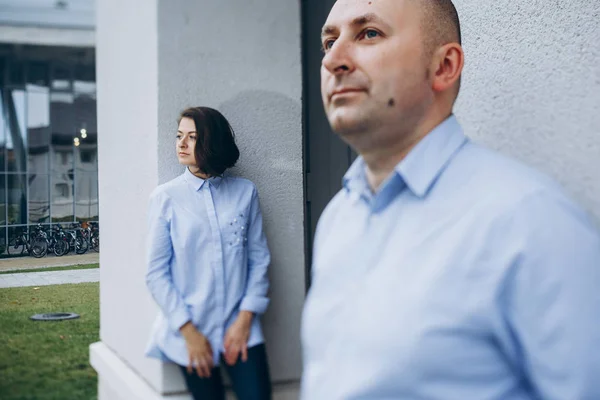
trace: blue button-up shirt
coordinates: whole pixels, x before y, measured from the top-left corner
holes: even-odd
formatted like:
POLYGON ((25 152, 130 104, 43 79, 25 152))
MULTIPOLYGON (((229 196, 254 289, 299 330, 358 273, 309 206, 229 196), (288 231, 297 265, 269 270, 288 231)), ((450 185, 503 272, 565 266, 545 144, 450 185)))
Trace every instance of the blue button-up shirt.
POLYGON ((301 397, 307 400, 365 399, 440 400, 521 400, 529 399, 600 400, 600 237, 587 216, 564 195, 554 182, 524 166, 468 141, 453 115, 425 137, 398 166, 374 195, 367 186, 364 161, 359 158, 347 172, 343 188, 329 204, 319 222, 315 242, 312 283, 303 314, 302 335, 304 362, 301 397))
MULTIPOLYGON (((218 363, 220 353, 224 352, 224 337, 227 329, 235 320, 240 310, 247 310, 259 315, 265 312, 269 302, 267 297, 268 285, 267 269, 270 262, 270 255, 264 233, 257 191, 253 183, 243 178, 229 176, 200 179, 186 170, 183 175, 155 189, 149 201, 148 266, 146 278, 148 288, 161 310, 153 329, 147 351, 147 355, 174 362, 180 365, 187 365, 189 361, 186 343, 178 329, 190 320, 208 340, 214 352, 213 359, 218 363)), ((253 319, 248 347, 264 342, 258 315, 253 319)))

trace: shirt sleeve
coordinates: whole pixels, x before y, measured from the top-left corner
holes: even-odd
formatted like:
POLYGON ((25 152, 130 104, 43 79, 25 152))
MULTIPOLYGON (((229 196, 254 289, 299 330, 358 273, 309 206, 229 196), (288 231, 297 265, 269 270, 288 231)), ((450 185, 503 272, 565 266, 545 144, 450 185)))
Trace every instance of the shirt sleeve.
POLYGON ((150 199, 148 217, 147 269, 146 282, 148 289, 156 302, 161 309, 171 328, 177 330, 186 323, 191 320, 191 316, 180 294, 175 287, 172 279, 170 262, 173 254, 169 223, 167 219, 167 209, 166 200, 155 194, 150 199))
POLYGON ((572 399, 600 399, 600 357, 597 352, 600 345, 600 236, 591 221, 567 199, 539 195, 528 199, 516 213, 512 223, 512 240, 518 241, 522 250, 516 258, 506 288, 506 318, 520 350, 522 366, 526 379, 536 394, 535 398, 547 400, 572 399))
POLYGON ((249 224, 247 237, 248 241, 248 277, 244 296, 241 302, 240 309, 258 314, 264 313, 268 307, 269 301, 267 296, 269 287, 268 273, 268 269, 270 262, 270 254, 267 243, 266 237, 263 230, 263 221, 259 203, 258 194, 254 187, 251 203, 249 224))

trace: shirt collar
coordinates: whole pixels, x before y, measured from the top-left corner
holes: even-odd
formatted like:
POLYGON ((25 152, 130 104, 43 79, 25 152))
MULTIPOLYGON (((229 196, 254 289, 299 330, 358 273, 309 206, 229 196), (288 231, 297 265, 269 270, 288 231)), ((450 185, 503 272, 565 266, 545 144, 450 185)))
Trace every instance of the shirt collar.
POLYGON ((203 179, 196 176, 189 171, 189 168, 186 167, 183 176, 186 181, 197 191, 201 189, 206 182, 218 188, 224 176, 214 176, 207 179, 203 179))
MULTIPOLYGON (((409 189, 418 197, 424 197, 451 160, 453 156, 464 144, 467 140, 459 123, 455 116, 451 115, 422 139, 395 168, 395 172, 403 179, 409 189)), ((365 171, 365 162, 360 156, 351 166, 343 178, 343 186, 347 189, 353 191, 362 191, 368 187, 365 171)))

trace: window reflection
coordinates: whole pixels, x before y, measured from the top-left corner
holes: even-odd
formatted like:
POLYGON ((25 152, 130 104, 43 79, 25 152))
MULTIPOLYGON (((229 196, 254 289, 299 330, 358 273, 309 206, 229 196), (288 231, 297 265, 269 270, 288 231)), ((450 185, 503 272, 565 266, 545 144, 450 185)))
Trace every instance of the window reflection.
POLYGON ((51 138, 52 149, 54 153, 51 162, 53 172, 65 173, 73 168, 73 140, 75 135, 74 112, 73 106, 74 98, 73 94, 69 93, 51 93, 50 98, 50 116, 52 133, 51 138))
POLYGON ((8 244, 6 233, 7 235, 7 230, 5 227, 1 227, 0 230, 0 257, 5 257, 8 255, 7 250, 7 242, 8 244))
POLYGON ((48 87, 49 83, 49 64, 46 62, 32 62, 28 64, 27 83, 44 87, 48 87))
POLYGON ((29 173, 47 173, 49 168, 50 136, 50 119, 49 88, 35 85, 27 85, 27 117, 28 139, 29 146, 28 169, 29 173))
POLYGON ((53 174, 51 178, 52 208, 52 222, 69 222, 74 220, 73 199, 73 175, 71 170, 70 173, 58 174, 53 174))
POLYGON ((27 224, 27 195, 26 174, 7 174, 7 197, 8 201, 7 208, 8 225, 21 224, 27 224))
POLYGON ((5 225, 6 223, 6 215, 7 211, 6 200, 6 196, 7 192, 6 187, 7 182, 6 181, 6 177, 4 174, 0 174, 0 226, 5 225))
POLYGON ((50 216, 49 179, 51 178, 46 174, 35 174, 29 176, 29 223, 44 223, 49 222, 50 216))
POLYGON ((0 172, 5 171, 6 169, 5 159, 6 143, 6 122, 4 117, 5 113, 4 109, 3 92, 0 88, 0 172))
POLYGON ((58 91, 71 91, 71 72, 68 66, 65 65, 55 64, 53 72, 52 81, 52 89, 58 91))
POLYGON ((74 110, 77 141, 75 145, 79 156, 75 158, 75 169, 86 172, 97 171, 97 140, 96 117, 96 102, 95 97, 90 94, 82 93, 75 93, 74 110))
POLYGON ((30 224, 98 220, 98 208, 96 90, 94 58, 94 49, 75 49, 26 45, 17 47, 13 45, 0 43, 0 256, 5 256, 4 242, 19 230, 27 230, 30 224))
POLYGON ((25 82, 25 66, 23 62, 17 59, 11 59, 8 64, 8 72, 7 76, 8 80, 6 84, 16 86, 22 86, 25 82))
POLYGON ((76 219, 79 221, 83 221, 98 220, 98 188, 97 173, 76 173, 75 196, 76 219))
POLYGON ((27 146, 26 123, 25 115, 26 109, 26 94, 24 90, 18 89, 9 89, 4 91, 4 102, 6 126, 6 154, 8 165, 8 171, 22 173, 26 172, 26 150, 27 146))

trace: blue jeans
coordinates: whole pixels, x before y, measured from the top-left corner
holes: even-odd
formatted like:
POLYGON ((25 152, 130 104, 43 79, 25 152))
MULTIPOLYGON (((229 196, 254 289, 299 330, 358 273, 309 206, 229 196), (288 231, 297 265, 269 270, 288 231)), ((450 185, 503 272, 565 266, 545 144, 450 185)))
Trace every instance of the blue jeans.
MULTIPOLYGON (((246 362, 239 360, 234 366, 229 366, 221 355, 221 365, 223 365, 232 383, 234 392, 239 400, 271 400, 271 390, 270 377, 266 353, 265 344, 261 344, 248 349, 248 358, 246 362)), ((188 374, 186 367, 180 366, 188 388, 195 400, 225 400, 225 393, 220 368, 218 367, 212 369, 210 378, 203 378, 198 376, 195 370, 192 374, 188 374)))

